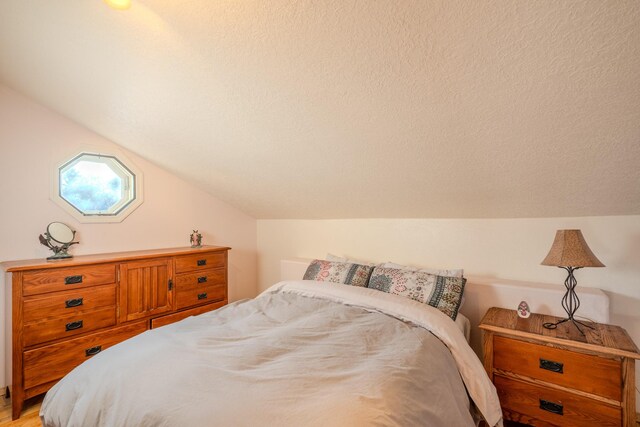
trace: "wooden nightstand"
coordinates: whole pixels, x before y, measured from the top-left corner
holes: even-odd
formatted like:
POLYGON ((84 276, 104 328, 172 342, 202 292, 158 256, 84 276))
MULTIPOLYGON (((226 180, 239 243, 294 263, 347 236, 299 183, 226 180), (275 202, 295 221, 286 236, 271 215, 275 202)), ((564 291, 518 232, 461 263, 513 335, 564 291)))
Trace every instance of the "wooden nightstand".
POLYGON ((537 426, 636 426, 635 401, 635 359, 640 359, 640 352, 625 330, 618 326, 590 323, 595 329, 584 328, 586 336, 582 336, 573 326, 565 322, 553 331, 542 327, 543 322, 553 322, 560 319, 553 316, 533 314, 527 319, 519 318, 515 310, 494 308, 488 310, 479 327, 484 331, 484 367, 497 389, 505 419, 537 426))

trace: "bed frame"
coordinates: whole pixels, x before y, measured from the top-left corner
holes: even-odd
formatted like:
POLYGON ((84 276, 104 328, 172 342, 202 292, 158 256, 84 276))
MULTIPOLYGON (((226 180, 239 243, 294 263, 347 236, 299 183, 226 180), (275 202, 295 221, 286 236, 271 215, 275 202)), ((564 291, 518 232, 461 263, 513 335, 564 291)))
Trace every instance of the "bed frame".
MULTIPOLYGON (((471 345, 477 354, 481 357, 481 335, 478 326, 483 316, 490 307, 498 307, 515 309, 522 300, 526 300, 530 307, 532 312, 565 317, 566 314, 559 303, 566 290, 563 285, 555 285, 531 282, 523 282, 470 276, 465 287, 465 302, 460 310, 471 322, 471 345)), ((601 323, 609 323, 609 297, 600 289, 583 287, 576 290, 581 302, 577 317, 586 319, 601 323)), ((281 260, 280 280, 301 280, 311 260, 309 259, 296 258, 281 260)))

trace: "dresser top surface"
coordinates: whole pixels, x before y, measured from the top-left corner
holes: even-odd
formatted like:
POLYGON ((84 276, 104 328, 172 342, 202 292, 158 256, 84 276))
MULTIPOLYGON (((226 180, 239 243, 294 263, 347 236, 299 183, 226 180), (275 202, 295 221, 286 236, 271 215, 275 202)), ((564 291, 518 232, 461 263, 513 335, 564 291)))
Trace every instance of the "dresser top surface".
POLYGON ((637 347, 623 327, 599 323, 585 322, 595 329, 583 328, 585 335, 580 334, 574 326, 568 322, 561 324, 555 329, 548 329, 543 327, 543 323, 549 322, 553 323, 561 319, 555 316, 532 313, 529 318, 520 318, 515 310, 493 307, 487 311, 478 328, 485 330, 509 336, 533 339, 537 341, 561 345, 578 349, 590 350, 612 355, 640 359, 640 353, 637 347))
POLYGON ((27 260, 9 261, 0 263, 0 267, 8 272, 24 271, 78 266, 92 264, 124 261, 147 258, 154 258, 168 256, 174 256, 195 254, 209 252, 220 252, 229 250, 232 248, 220 246, 203 246, 199 248, 185 247, 131 251, 100 254, 81 255, 70 258, 58 260, 35 259, 27 260))

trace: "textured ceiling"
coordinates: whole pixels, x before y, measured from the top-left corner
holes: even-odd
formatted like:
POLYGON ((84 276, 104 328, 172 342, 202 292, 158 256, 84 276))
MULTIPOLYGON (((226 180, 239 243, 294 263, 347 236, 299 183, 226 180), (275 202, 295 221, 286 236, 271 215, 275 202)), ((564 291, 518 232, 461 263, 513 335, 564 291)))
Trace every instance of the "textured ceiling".
POLYGON ((456 217, 538 217, 640 214, 640 1, 564 1, 302 0, 135 0, 128 11, 111 10, 100 0, 3 0, 0 4, 0 81, 201 187, 256 218, 456 217))

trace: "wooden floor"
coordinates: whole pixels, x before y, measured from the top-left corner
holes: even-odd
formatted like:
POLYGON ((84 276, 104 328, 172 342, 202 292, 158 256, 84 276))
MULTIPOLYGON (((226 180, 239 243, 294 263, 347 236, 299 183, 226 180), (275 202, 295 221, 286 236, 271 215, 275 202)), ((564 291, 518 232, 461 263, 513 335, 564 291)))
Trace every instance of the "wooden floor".
MULTIPOLYGON (((0 405, 0 427, 42 427, 38 414, 42 400, 42 396, 29 402, 25 402, 25 409, 22 416, 17 420, 11 422, 11 401, 3 396, 1 398, 2 405, 0 405)), ((505 427, 527 427, 525 425, 509 421, 505 421, 505 427)))
MULTIPOLYGON (((25 402, 25 409, 22 416, 17 420, 11 422, 11 401, 1 396, 2 405, 0 405, 0 427, 42 427, 38 414, 42 401, 42 397, 36 399, 30 402, 25 402)), ((508 421, 505 422, 505 427, 526 427, 525 425, 508 421)))
MULTIPOLYGON (((0 427, 42 427, 38 414, 44 396, 37 397, 26 402, 21 418, 11 422, 11 401, 2 395, 0 398, 0 427)), ((515 423, 507 421, 504 427, 515 427, 524 426, 523 424, 515 423)), ((637 414, 637 426, 640 427, 640 414, 637 414)))
POLYGON ((18 420, 12 421, 11 418, 11 403, 10 399, 6 399, 3 393, 0 399, 0 427, 41 427, 41 423, 38 415, 42 400, 44 396, 37 397, 26 402, 25 403, 25 408, 22 413, 22 415, 18 420))

